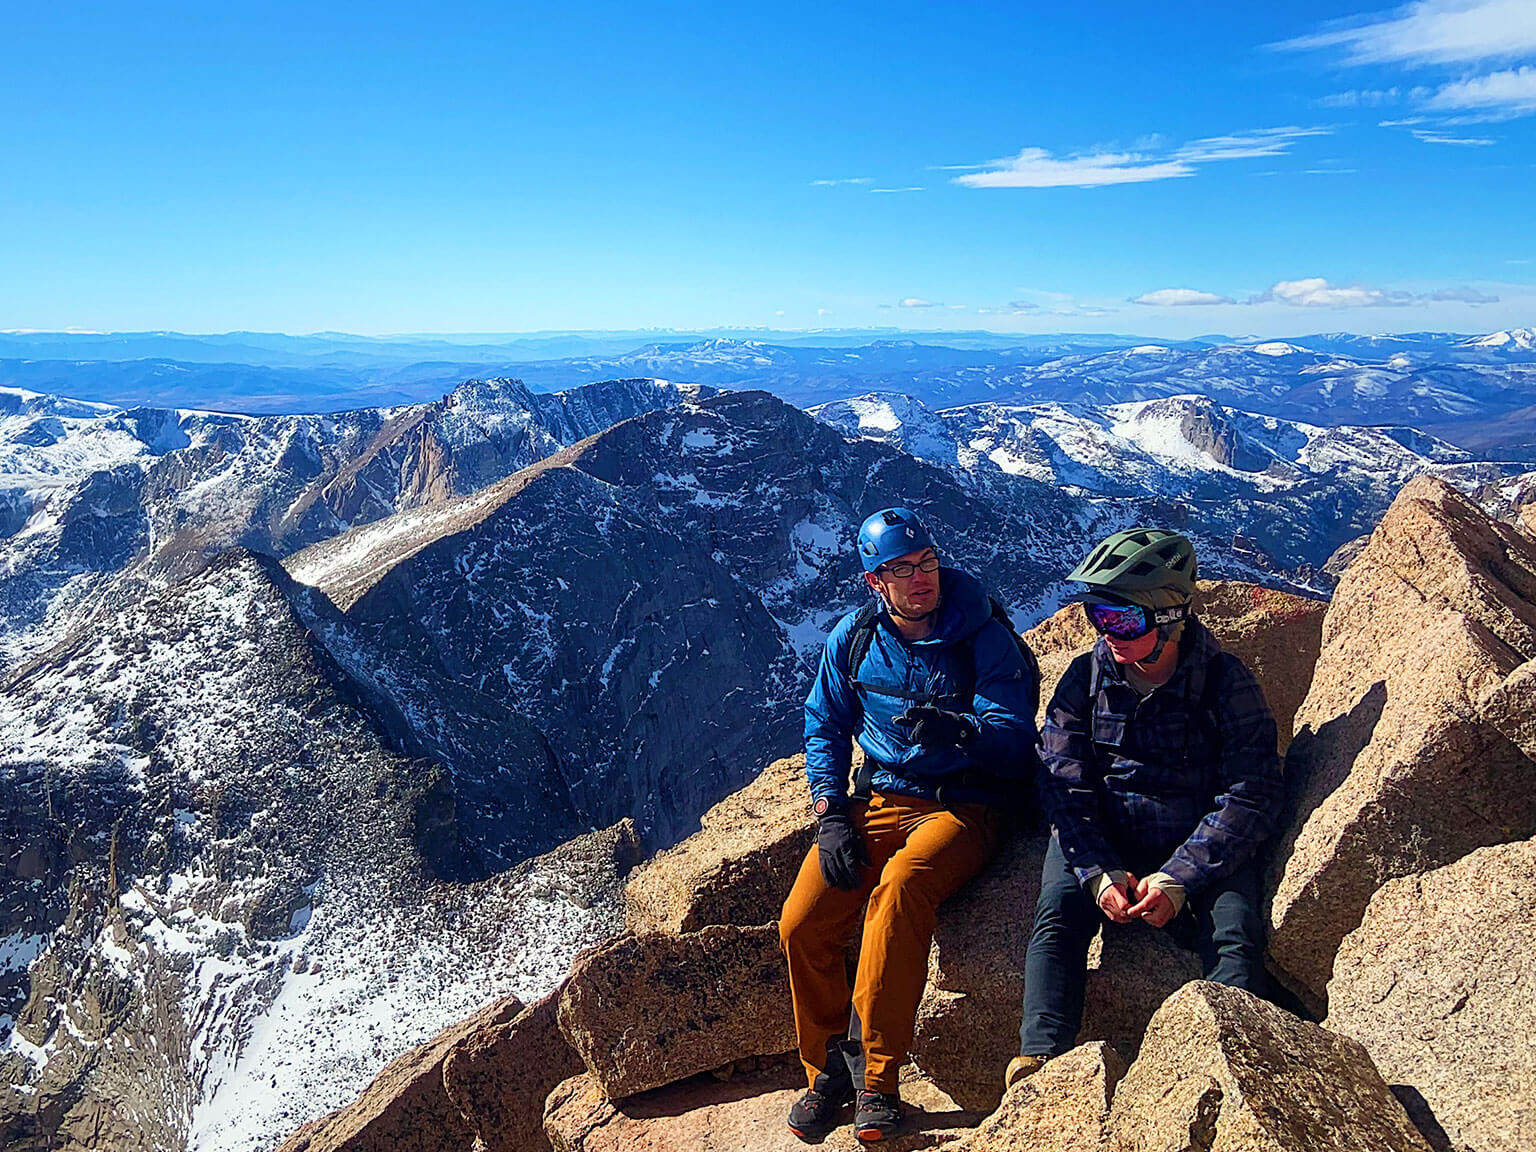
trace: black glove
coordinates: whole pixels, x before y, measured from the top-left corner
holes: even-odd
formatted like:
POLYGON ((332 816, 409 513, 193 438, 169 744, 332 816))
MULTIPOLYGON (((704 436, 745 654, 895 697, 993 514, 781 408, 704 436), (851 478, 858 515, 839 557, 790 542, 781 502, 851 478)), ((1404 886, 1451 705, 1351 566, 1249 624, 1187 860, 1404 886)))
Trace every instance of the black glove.
POLYGON ((859 888, 862 883, 862 869, 871 865, 862 836, 854 827, 848 814, 841 811, 830 811, 819 817, 817 835, 820 870, 825 881, 834 887, 851 891, 859 888))
POLYGON ((910 729, 910 737, 913 742, 925 748, 953 746, 966 748, 977 735, 976 721, 971 716, 941 709, 930 705, 914 705, 893 719, 894 724, 910 729))

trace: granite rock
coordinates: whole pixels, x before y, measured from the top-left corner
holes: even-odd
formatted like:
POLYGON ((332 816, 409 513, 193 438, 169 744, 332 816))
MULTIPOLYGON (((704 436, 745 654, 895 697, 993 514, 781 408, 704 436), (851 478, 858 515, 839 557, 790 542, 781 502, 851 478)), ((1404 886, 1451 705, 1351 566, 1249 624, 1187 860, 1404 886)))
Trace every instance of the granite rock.
POLYGON ((1532 876, 1536 876, 1536 839, 1480 849, 1451 865, 1387 883, 1372 898, 1361 923, 1342 943, 1329 987, 1328 1025, 1360 1041, 1433 1144, 1496 1152, 1536 1148, 1536 907, 1532 901, 1532 876))
POLYGON ((1107 1146, 1115 1152, 1162 1152, 1173 1149, 1219 1149, 1226 1152, 1428 1152, 1428 1147, 1359 1043, 1302 1020, 1242 990, 1202 981, 1185 986, 1159 1009, 1147 1031, 1140 1054, 1116 1091, 1109 1118, 1107 1146))

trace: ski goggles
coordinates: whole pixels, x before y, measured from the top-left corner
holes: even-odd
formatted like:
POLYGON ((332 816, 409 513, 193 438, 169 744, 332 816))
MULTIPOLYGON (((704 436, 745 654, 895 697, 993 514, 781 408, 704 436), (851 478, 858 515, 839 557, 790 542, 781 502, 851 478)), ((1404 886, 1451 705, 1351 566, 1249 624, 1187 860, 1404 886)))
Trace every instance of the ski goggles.
POLYGON ((1100 634, 1123 640, 1133 640, 1144 636, 1161 625, 1175 623, 1189 615, 1186 605, 1156 611, 1137 604, 1105 604, 1090 601, 1083 603, 1089 624, 1100 634))
POLYGON ((1157 626, 1150 611, 1143 606, 1131 604, 1107 604, 1090 602, 1084 604, 1087 619, 1093 628, 1100 634, 1123 640, 1132 640, 1144 636, 1157 626))

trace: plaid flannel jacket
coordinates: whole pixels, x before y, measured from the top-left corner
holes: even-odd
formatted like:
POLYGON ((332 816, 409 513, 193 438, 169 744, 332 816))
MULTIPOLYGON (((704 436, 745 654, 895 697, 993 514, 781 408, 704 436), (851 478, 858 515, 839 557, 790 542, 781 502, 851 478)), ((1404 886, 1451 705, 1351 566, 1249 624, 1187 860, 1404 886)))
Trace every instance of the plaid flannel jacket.
POLYGON ((1255 677, 1237 657, 1225 652, 1199 620, 1190 619, 1181 638, 1179 662, 1173 677, 1144 699, 1127 683, 1103 641, 1073 661, 1048 705, 1042 733, 1041 800, 1067 860, 1084 885, 1103 872, 1129 868, 1142 876, 1156 869, 1168 874, 1192 893, 1246 864, 1273 832, 1282 797, 1276 725, 1255 677), (1097 699, 1088 698, 1097 679, 1097 699))

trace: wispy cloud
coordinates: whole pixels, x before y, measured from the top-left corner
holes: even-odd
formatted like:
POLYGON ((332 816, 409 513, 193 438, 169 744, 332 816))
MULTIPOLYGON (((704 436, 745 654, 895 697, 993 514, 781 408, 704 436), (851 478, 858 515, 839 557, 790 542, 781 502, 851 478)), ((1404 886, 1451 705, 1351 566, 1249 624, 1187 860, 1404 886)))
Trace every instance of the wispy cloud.
POLYGON ((908 297, 899 301, 898 306, 904 308, 930 308, 939 306, 938 304, 921 298, 913 297, 908 297))
MULTIPOLYGON (((1524 116, 1536 112, 1536 67, 1522 66, 1448 84, 1438 90, 1427 102, 1429 108, 1446 110, 1485 110, 1524 116)), ((1531 4, 1531 11, 1536 14, 1536 4, 1531 4)))
POLYGON ((1331 129, 1319 127, 1307 128, 1288 126, 1195 140, 1173 152, 1173 159, 1193 163, 1265 157, 1285 154, 1297 139, 1331 134, 1331 129))
POLYGON ((1017 155, 972 166, 950 166, 950 170, 971 169, 952 181, 970 188, 1014 188, 1093 187, 1184 178, 1194 175, 1198 165, 1213 162, 1282 155, 1300 138, 1330 134, 1331 129, 1288 126, 1199 139, 1170 150, 1098 151, 1059 157, 1040 147, 1025 147, 1017 155))
POLYGON ((1209 292, 1183 288, 1167 288, 1148 292, 1136 297, 1130 298, 1129 303, 1151 306, 1170 307, 1229 305, 1236 303, 1234 299, 1209 292))
POLYGON ((1455 136, 1444 132, 1426 129, 1415 128, 1410 131, 1415 138, 1426 143, 1467 146, 1491 146, 1497 143, 1495 139, 1484 137, 1467 137, 1455 136))
POLYGON ((1417 0, 1396 10, 1329 24, 1319 31, 1272 45, 1276 49, 1301 51, 1342 48, 1345 62, 1358 65, 1375 64, 1439 65, 1476 63, 1484 60, 1515 59, 1536 53, 1536 6, 1528 0, 1417 0))
MULTIPOLYGON (((1522 61, 1536 57, 1536 4, 1529 0, 1418 0, 1394 11, 1326 25, 1318 32, 1273 45, 1276 49, 1300 51, 1342 49, 1343 63, 1357 65, 1391 65, 1466 69, 1496 61, 1522 61)), ((1322 99, 1325 105, 1336 107, 1369 107, 1402 101, 1442 115, 1438 127, 1503 120, 1536 114, 1536 67, 1524 64, 1478 75, 1465 75, 1444 83, 1341 93, 1322 99)), ((1436 144, 1461 141, 1433 140, 1436 144)))
POLYGON ((909 186, 907 187, 883 187, 871 188, 869 191, 873 193, 888 194, 893 193, 912 193, 925 191, 926 188, 918 186, 909 186))
POLYGON ((954 182, 970 188, 1014 188, 1089 187, 1153 181, 1193 176, 1195 169, 1184 161, 1155 160, 1140 153, 1100 153, 1061 159, 1040 148, 1024 148, 1014 157, 991 161, 978 172, 973 172, 954 178, 954 182))
POLYGON ((1190 164, 1180 161, 1156 160, 1139 153, 1100 153, 1061 159, 1040 148, 1024 148, 1015 157, 996 160, 982 166, 985 170, 954 177, 954 182, 970 188, 1012 188, 1089 187, 1153 181, 1192 176, 1195 170, 1190 164))
POLYGON ((1372 108, 1396 104, 1404 98, 1404 91, 1396 87, 1386 89, 1352 90, 1331 94, 1318 99, 1320 106, 1342 109, 1372 108))
POLYGON ((822 186, 826 187, 835 186, 868 184, 874 182, 872 177, 857 177, 855 178, 817 179, 810 181, 810 186, 822 186))
POLYGON ((1463 302, 1473 304, 1498 303, 1500 298, 1469 287, 1455 287, 1457 288, 1442 289, 1423 295, 1418 299, 1439 302, 1463 302))

